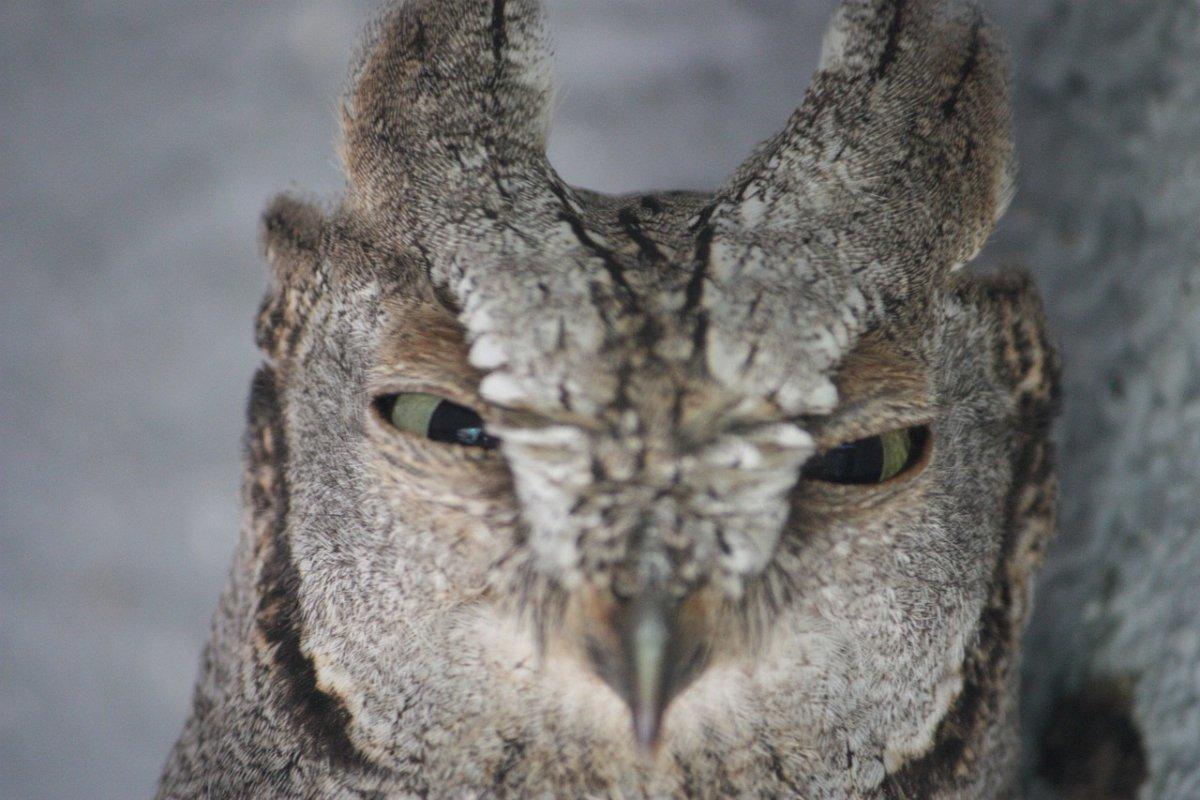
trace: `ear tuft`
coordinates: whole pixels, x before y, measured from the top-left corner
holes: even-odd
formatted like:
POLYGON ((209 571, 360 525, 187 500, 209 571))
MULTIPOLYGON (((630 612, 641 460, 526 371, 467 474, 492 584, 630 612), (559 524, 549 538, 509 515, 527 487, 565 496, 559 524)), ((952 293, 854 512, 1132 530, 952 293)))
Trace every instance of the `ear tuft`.
POLYGON ((1014 173, 1007 54, 995 29, 973 3, 956 0, 843 0, 827 32, 819 71, 788 127, 744 165, 724 193, 737 205, 766 206, 768 212, 754 215, 765 226, 795 229, 799 224, 822 230, 846 228, 846 219, 870 221, 840 233, 839 250, 854 250, 885 267, 887 282, 906 292, 940 278, 976 256, 1012 194, 1014 173))
POLYGON ((1032 277, 1023 270, 1013 268, 996 275, 973 277, 965 282, 967 300, 977 308, 981 319, 989 320, 995 332, 996 375, 1010 388, 1017 412, 1038 426, 1045 427, 1058 411, 1060 391, 1060 361, 1056 350, 1050 342, 1042 301, 1032 277))
POLYGON ((319 252, 325 225, 324 215, 316 205, 282 193, 271 200, 261 217, 260 236, 264 254, 280 281, 285 284, 287 276, 298 271, 311 273, 319 259, 319 252))
POLYGON ((397 3, 372 27, 342 107, 342 158, 350 180, 351 200, 368 209, 406 207, 445 200, 458 206, 465 186, 492 182, 496 170, 543 160, 550 105, 549 49, 540 4, 534 0, 414 0, 397 3))
POLYGON ((311 303, 315 275, 321 258, 321 250, 326 224, 324 215, 317 205, 283 194, 273 199, 262 215, 260 237, 265 256, 271 266, 271 284, 262 302, 256 322, 256 341, 261 352, 277 363, 287 357, 294 343, 292 334, 303 322, 311 303))

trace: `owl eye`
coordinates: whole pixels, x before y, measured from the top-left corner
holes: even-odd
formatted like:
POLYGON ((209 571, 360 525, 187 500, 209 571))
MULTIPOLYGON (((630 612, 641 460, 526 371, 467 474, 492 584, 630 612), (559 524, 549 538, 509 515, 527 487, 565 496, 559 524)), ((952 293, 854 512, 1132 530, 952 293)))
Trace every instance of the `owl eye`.
POLYGON ((923 457, 929 432, 927 425, 892 431, 836 446, 809 459, 802 469, 802 476, 808 479, 830 483, 864 485, 884 483, 901 475, 916 465, 923 457))
POLYGON ((425 437, 433 441, 493 449, 498 443, 498 439, 487 433, 482 419, 475 411, 434 395, 414 392, 401 392, 380 397, 376 401, 380 414, 399 430, 425 437))

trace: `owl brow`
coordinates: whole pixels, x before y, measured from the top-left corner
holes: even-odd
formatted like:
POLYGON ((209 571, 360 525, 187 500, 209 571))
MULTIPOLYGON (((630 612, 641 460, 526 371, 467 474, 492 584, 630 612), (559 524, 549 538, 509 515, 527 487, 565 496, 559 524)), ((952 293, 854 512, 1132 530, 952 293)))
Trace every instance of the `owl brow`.
POLYGON ((915 405, 929 406, 929 371, 927 365, 914 353, 891 342, 872 338, 859 343, 843 360, 834 377, 839 399, 838 408, 879 400, 890 403, 910 402, 915 405))
POLYGON ((878 434, 895 428, 928 423, 933 407, 928 368, 911 353, 889 342, 864 341, 842 361, 834 379, 838 392, 838 403, 830 414, 806 419, 806 425, 817 438, 828 443, 878 434))
POLYGON ((464 332, 455 320, 430 303, 418 303, 394 310, 384 329, 375 366, 371 371, 369 390, 373 395, 389 391, 424 391, 445 396, 461 404, 477 408, 482 405, 477 393, 480 374, 469 362, 464 332))

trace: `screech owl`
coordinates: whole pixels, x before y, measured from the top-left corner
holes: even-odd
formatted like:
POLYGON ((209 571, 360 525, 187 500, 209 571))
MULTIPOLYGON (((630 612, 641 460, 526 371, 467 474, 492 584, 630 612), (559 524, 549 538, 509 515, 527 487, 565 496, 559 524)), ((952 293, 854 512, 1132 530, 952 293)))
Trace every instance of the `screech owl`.
POLYGON ((1047 430, 1056 405, 1057 368, 1034 287, 1022 276, 979 277, 962 268, 980 249, 1011 196, 1013 169, 1006 59, 995 32, 972 5, 918 0, 845 0, 829 26, 817 75, 783 132, 759 147, 719 191, 606 196, 565 185, 544 156, 551 96, 545 23, 535 0, 418 0, 397 5, 372 28, 342 112, 347 195, 331 210, 283 196, 264 213, 264 242, 273 277, 256 329, 265 360, 254 379, 248 415, 245 525, 196 688, 193 711, 164 771, 159 797, 618 797, 993 798, 1014 792, 1018 639, 1028 610, 1031 579, 1054 524, 1055 489, 1047 430))

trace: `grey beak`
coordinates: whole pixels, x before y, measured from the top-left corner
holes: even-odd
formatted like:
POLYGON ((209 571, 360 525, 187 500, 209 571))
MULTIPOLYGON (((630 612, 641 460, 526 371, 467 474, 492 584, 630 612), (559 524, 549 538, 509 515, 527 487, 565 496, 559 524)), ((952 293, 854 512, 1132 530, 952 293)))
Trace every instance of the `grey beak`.
POLYGON ((700 673, 707 662, 708 652, 705 635, 686 622, 689 616, 683 609, 688 605, 662 591, 652 589, 630 599, 617 601, 610 617, 611 631, 616 635, 609 639, 616 651, 598 652, 593 648, 592 657, 598 673, 625 699, 631 711, 634 737, 639 749, 648 754, 653 753, 659 744, 663 718, 670 703, 700 673))
POLYGON ((668 603, 656 598, 638 598, 629 602, 617 615, 616 625, 621 643, 627 698, 632 714, 635 738, 640 748, 651 751, 657 744, 663 713, 674 689, 667 683, 672 670, 668 660, 676 648, 674 640, 677 635, 673 612, 668 603))

